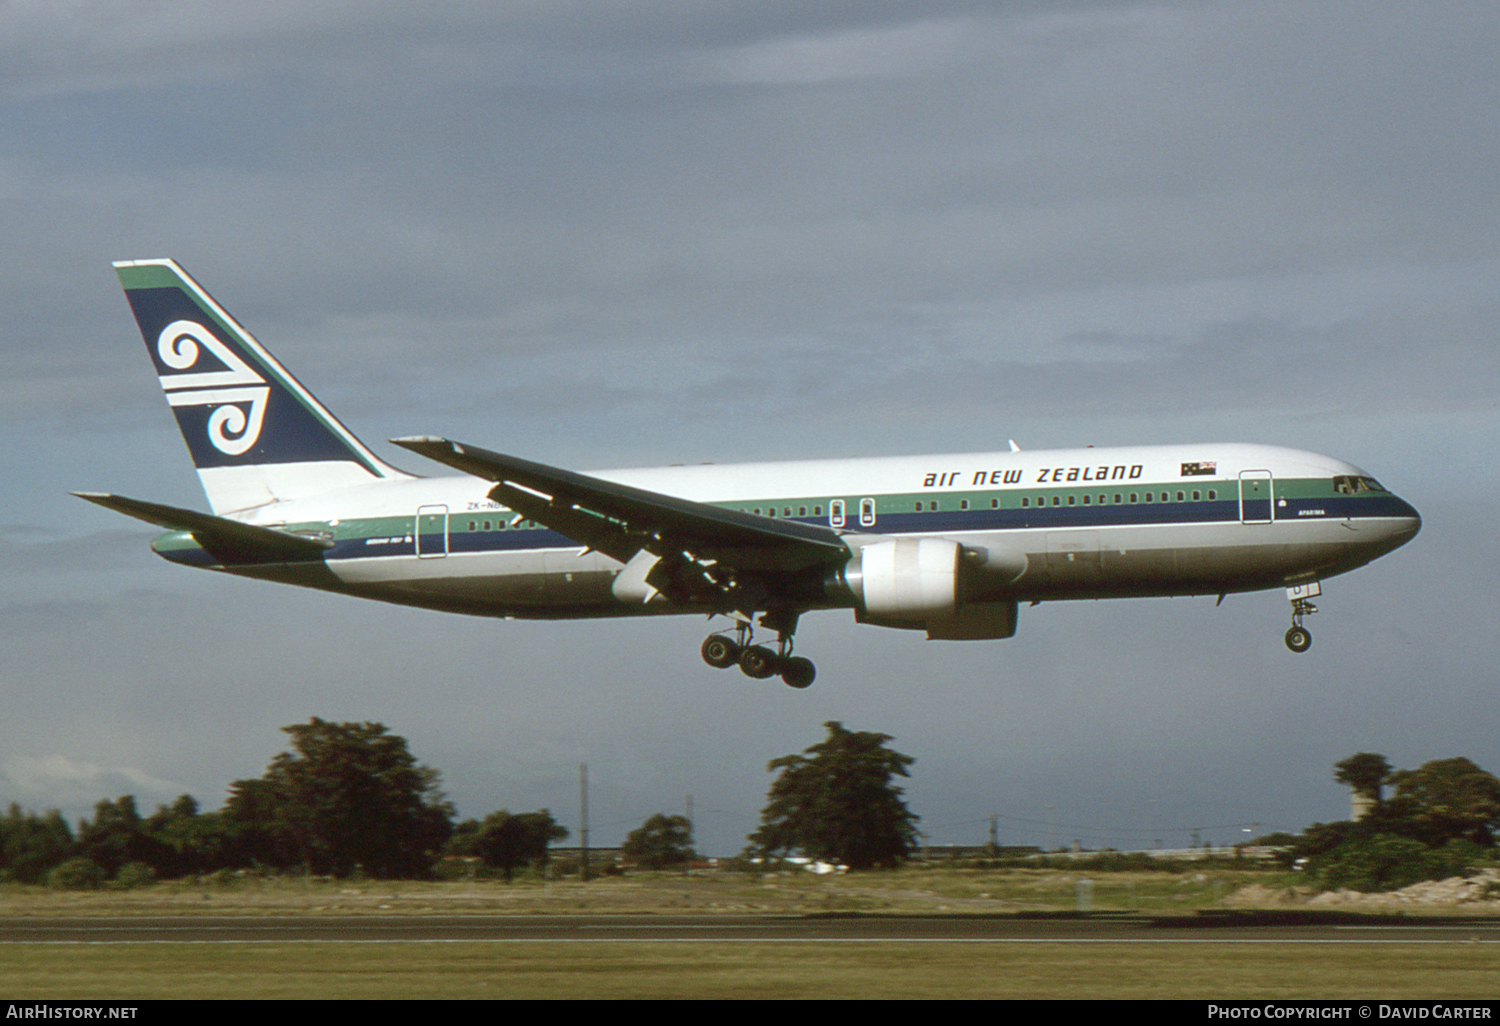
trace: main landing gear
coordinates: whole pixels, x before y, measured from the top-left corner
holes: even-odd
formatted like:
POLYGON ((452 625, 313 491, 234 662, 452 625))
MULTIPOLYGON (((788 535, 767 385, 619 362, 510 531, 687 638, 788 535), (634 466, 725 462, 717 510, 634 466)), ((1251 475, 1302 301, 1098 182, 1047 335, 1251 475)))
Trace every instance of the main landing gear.
POLYGON ((788 686, 799 689, 810 687, 816 676, 814 664, 808 659, 791 655, 797 615, 793 614, 777 618, 768 613, 760 622, 778 631, 778 640, 775 648, 751 644, 753 627, 750 621, 741 621, 736 629, 736 637, 732 639, 727 633, 715 633, 706 638, 701 649, 705 662, 716 668, 725 668, 737 664, 746 675, 760 680, 779 674, 788 686))
POLYGON ((1287 595, 1292 605, 1292 624, 1285 636, 1285 644, 1294 653, 1306 652, 1312 644, 1312 634, 1302 624, 1302 617, 1316 613, 1317 608, 1308 598, 1321 594, 1320 582, 1312 582, 1287 589, 1287 595))

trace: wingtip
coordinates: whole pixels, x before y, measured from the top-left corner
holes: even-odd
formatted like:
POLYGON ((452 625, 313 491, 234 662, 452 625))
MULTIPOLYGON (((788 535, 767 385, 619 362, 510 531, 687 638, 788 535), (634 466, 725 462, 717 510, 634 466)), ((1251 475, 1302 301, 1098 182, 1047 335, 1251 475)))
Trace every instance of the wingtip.
POLYGON ((438 462, 452 463, 444 458, 444 454, 466 455, 464 446, 450 439, 438 436, 406 436, 387 440, 392 444, 396 445, 438 462))
POLYGON ((175 266, 175 262, 172 258, 158 257, 156 258, 144 258, 117 260, 111 262, 111 267, 118 268, 158 265, 164 265, 175 266))

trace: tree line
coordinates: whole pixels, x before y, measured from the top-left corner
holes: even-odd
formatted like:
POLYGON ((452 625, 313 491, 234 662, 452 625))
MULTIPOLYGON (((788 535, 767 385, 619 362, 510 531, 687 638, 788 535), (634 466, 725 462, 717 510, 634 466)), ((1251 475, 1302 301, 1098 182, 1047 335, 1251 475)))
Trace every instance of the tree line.
MULTIPOLYGON (((222 810, 205 813, 188 794, 142 817, 132 796, 100 802, 74 833, 56 810, 38 816, 13 804, 0 820, 0 880, 78 886, 199 876, 223 870, 309 873, 322 876, 421 879, 457 858, 511 880, 516 871, 547 866, 550 845, 569 836, 547 809, 518 813, 502 810, 460 822, 441 791, 438 771, 415 761, 405 740, 378 723, 334 723, 317 719, 283 728, 291 741, 258 778, 234 781, 222 810)), ((1255 842, 1280 847, 1284 863, 1309 872, 1326 886, 1381 891, 1494 863, 1500 819, 1500 780, 1463 758, 1435 760, 1413 770, 1395 771, 1383 756, 1361 752, 1335 765, 1335 780, 1353 788, 1362 812, 1346 821, 1313 824, 1300 834, 1272 834, 1255 842)), ((918 852, 917 818, 907 808, 898 782, 916 761, 890 748, 891 735, 850 730, 831 720, 824 741, 767 764, 774 775, 759 827, 748 839, 745 855, 764 865, 797 854, 860 870, 898 866, 918 852)), ((629 834, 622 849, 632 864, 653 869, 684 865, 696 858, 688 819, 658 813, 629 834)))
MULTIPOLYGON (((504 810, 460 822, 441 791, 438 771, 417 762, 404 739, 378 723, 336 723, 317 719, 281 729, 290 736, 289 750, 276 756, 261 777, 232 782, 222 809, 205 813, 189 794, 143 817, 132 795, 99 802, 75 833, 57 810, 39 816, 12 804, 0 821, 0 880, 79 887, 201 876, 224 870, 308 873, 331 877, 427 878, 442 860, 457 858, 486 867, 509 881, 517 870, 546 866, 549 845, 569 835, 547 809, 517 814, 504 810)), ((827 739, 802 753, 771 761, 767 770, 778 773, 759 829, 750 837, 746 855, 773 862, 794 852, 860 869, 896 865, 916 851, 916 817, 908 811, 892 778, 906 775, 912 758, 887 749, 888 734, 850 731, 830 721, 827 739)), ((656 814, 628 835, 621 850, 633 865, 659 870, 695 860, 691 823, 683 816, 656 814)))
POLYGON ((519 868, 546 864, 549 844, 569 836, 547 810, 514 814, 502 809, 481 819, 454 823, 455 810, 441 793, 439 772, 415 761, 404 739, 378 723, 334 723, 315 718, 283 729, 291 738, 290 750, 276 756, 261 777, 232 782, 223 808, 205 813, 189 794, 142 817, 132 795, 98 802, 92 818, 82 820, 75 835, 57 810, 39 816, 12 804, 0 821, 0 879, 87 887, 110 879, 130 882, 198 876, 222 870, 297 871, 342 878, 360 873, 381 879, 430 877, 440 858, 470 858, 509 877, 519 868))

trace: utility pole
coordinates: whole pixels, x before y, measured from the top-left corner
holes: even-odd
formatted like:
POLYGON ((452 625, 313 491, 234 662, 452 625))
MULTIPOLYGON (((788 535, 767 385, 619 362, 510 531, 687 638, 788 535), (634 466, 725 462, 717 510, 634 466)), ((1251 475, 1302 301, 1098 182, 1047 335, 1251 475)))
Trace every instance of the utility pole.
POLYGON ((587 784, 587 764, 580 764, 580 784, 581 850, 580 881, 585 883, 588 879, 589 862, 588 855, 588 840, 589 836, 588 817, 587 784))

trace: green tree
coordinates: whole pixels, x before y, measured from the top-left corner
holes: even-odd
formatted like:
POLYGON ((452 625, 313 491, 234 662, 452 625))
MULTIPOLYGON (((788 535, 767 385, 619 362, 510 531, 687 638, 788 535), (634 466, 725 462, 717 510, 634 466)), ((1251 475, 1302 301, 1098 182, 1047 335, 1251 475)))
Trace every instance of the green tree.
POLYGON ((31 812, 23 813, 18 804, 12 803, 4 816, 0 818, 0 879, 8 879, 26 883, 41 883, 50 870, 74 854, 76 845, 72 832, 59 811, 51 810, 43 817, 31 812))
POLYGON ((622 852, 640 866, 653 869, 659 869, 691 861, 695 856, 690 822, 685 816, 677 815, 656 814, 647 819, 642 825, 628 835, 622 847, 622 852))
POLYGON ((438 772, 416 763, 404 740, 379 723, 332 723, 313 717, 309 723, 285 727, 293 750, 276 756, 263 776, 263 786, 243 785, 229 819, 242 830, 242 838, 253 838, 266 847, 261 853, 279 865, 303 865, 315 873, 347 876, 358 868, 378 878, 415 878, 429 876, 434 859, 452 832, 452 808, 440 792, 438 772))
POLYGON ((1430 845, 1439 846, 1450 840, 1464 839, 1486 847, 1495 846, 1494 831, 1500 824, 1500 780, 1464 757, 1428 761, 1415 770, 1399 771, 1390 776, 1396 795, 1387 803, 1392 814, 1400 816, 1408 822, 1410 835, 1430 845))
POLYGON ((160 859, 154 867, 157 877, 169 879, 203 873, 236 864, 231 842, 231 831, 223 813, 203 813, 199 811, 199 804, 191 795, 183 794, 170 805, 159 806, 155 813, 144 821, 144 831, 157 847, 160 859))
POLYGON ((95 863, 108 877, 113 877, 121 867, 131 862, 143 862, 154 866, 162 860, 162 850, 146 833, 133 796, 126 795, 112 802, 103 800, 96 804, 94 820, 81 820, 78 835, 79 854, 95 863))
POLYGON ((1361 751, 1335 764, 1335 780, 1349 787, 1358 795, 1376 803, 1382 800, 1382 787, 1391 777, 1392 769, 1385 756, 1361 751))
POLYGON ((252 778, 232 782, 228 788, 229 796, 221 812, 225 835, 225 853, 221 868, 238 867, 265 867, 288 868, 299 864, 301 848, 292 837, 278 829, 279 796, 276 788, 268 779, 252 778))
POLYGON ((885 747, 892 737, 881 733, 848 731, 838 721, 828 721, 828 738, 798 755, 788 755, 770 762, 768 772, 781 771, 772 785, 759 829, 750 836, 749 854, 764 857, 782 857, 794 851, 857 869, 895 866, 916 850, 916 817, 907 810, 893 778, 906 776, 914 759, 885 747))
POLYGON ((451 849, 454 854, 477 856, 488 866, 501 871, 507 883, 511 882, 515 871, 525 866, 543 867, 549 859, 548 846, 551 842, 565 839, 568 835, 567 829, 558 824, 546 808, 532 813, 512 814, 505 810, 494 811, 481 822, 470 820, 464 822, 456 829, 451 849))
POLYGON ((1414 770, 1391 772, 1383 756, 1361 753, 1337 764, 1336 780, 1367 796, 1379 796, 1382 785, 1394 785, 1395 794, 1380 801, 1361 820, 1313 824, 1296 840, 1292 856, 1307 860, 1308 869, 1326 886, 1368 890, 1391 890, 1422 880, 1460 874, 1489 858, 1494 849, 1494 830, 1500 826, 1500 780, 1464 758, 1433 760, 1414 770))

